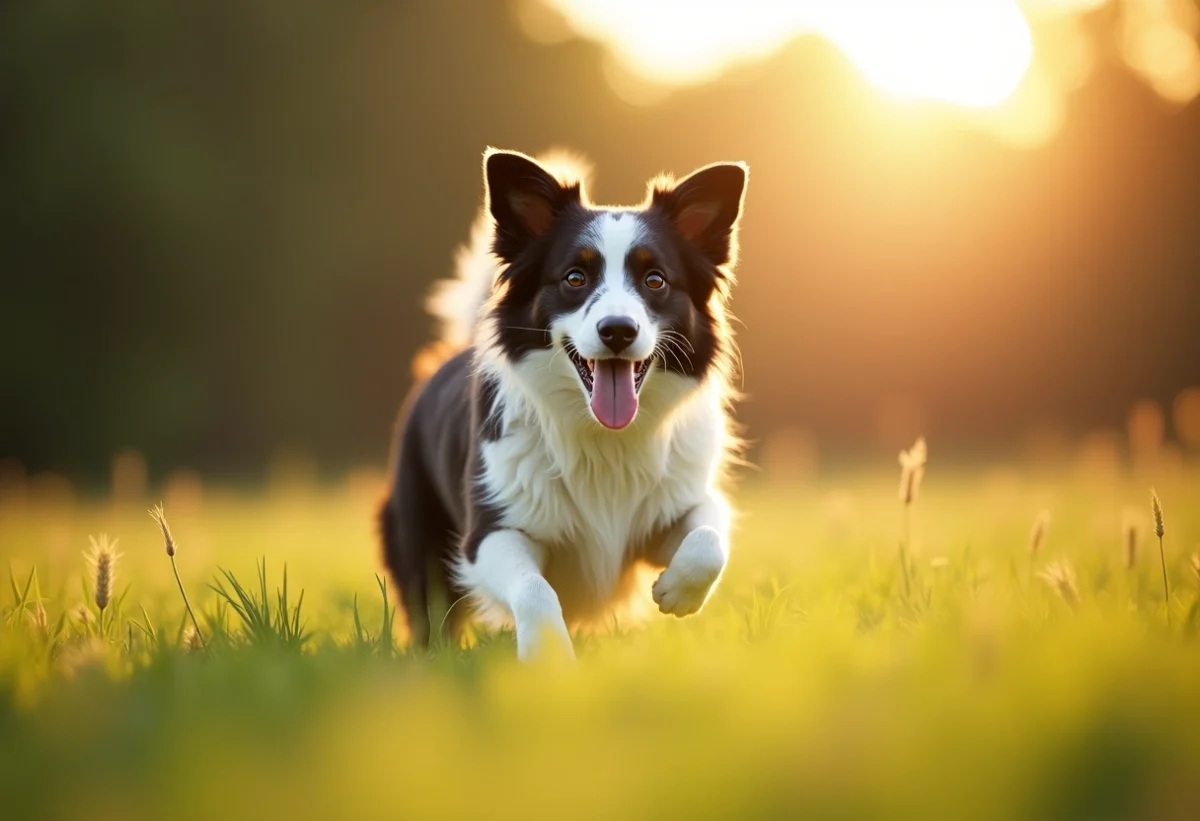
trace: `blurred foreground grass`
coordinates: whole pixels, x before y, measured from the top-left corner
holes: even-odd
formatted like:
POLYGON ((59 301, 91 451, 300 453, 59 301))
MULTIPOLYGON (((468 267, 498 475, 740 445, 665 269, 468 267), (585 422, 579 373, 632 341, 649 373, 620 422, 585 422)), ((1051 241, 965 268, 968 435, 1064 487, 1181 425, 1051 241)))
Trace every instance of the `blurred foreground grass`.
POLYGON ((0 812, 6 818, 548 818, 855 817, 988 819, 1200 818, 1200 638, 1196 637, 1199 582, 1189 560, 1200 539, 1200 474, 1185 472, 1158 486, 1166 509, 1166 556, 1173 591, 1167 612, 1146 482, 931 474, 913 511, 912 590, 906 595, 896 555, 903 521, 892 475, 847 475, 814 488, 749 486, 738 495, 743 514, 731 565, 718 593, 701 614, 685 621, 659 617, 579 640, 579 664, 521 667, 509 636, 481 636, 471 649, 443 647, 424 658, 377 638, 384 623, 369 492, 347 489, 260 495, 212 492, 167 509, 182 574, 211 646, 188 650, 184 612, 157 527, 139 503, 48 506, 27 500, 0 506, 0 559, 11 565, 14 584, 0 589, 0 812), (213 588, 223 567, 250 590, 257 590, 256 560, 264 557, 272 602, 286 566, 291 608, 303 590, 301 648, 249 640, 213 588), (84 615, 87 536, 119 536, 116 596, 125 595, 105 639, 84 615), (1073 570, 1077 594, 1055 588, 1038 574, 1065 560, 1073 570), (1140 533, 1135 562, 1128 568, 1122 526, 1129 506, 1140 533), (1053 517, 1037 556, 1029 556, 1030 528, 1043 508, 1053 517))

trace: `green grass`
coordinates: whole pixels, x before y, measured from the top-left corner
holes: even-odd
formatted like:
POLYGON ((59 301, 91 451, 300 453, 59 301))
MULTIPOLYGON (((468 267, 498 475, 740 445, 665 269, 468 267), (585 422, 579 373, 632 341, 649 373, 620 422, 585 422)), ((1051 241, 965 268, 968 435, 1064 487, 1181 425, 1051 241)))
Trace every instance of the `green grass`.
POLYGON ((698 617, 615 624, 604 633, 577 637, 579 663, 519 666, 511 636, 480 634, 469 648, 440 646, 427 656, 406 649, 393 591, 380 575, 371 520, 372 495, 337 489, 260 496, 208 492, 203 502, 167 507, 177 560, 205 644, 196 639, 157 526, 141 505, 88 503, 58 508, 28 502, 0 507, 0 567, 11 566, 11 583, 0 587, 0 815, 6 818, 1200 818, 1200 584, 1189 563, 1200 537, 1200 474, 1147 478, 1146 482, 939 474, 935 464, 912 511, 907 585, 898 558, 904 521, 892 475, 848 475, 815 487, 745 486, 732 563, 718 593, 698 617), (100 627, 83 556, 90 533, 121 537, 115 590, 100 627), (1172 600, 1165 603, 1157 540, 1150 524, 1149 479, 1154 479, 1166 510, 1164 544, 1172 600), (1126 505, 1144 515, 1138 561, 1125 567, 1120 521, 1126 505), (1068 600, 1039 574, 1063 560, 1075 572, 1077 599, 1068 600), (1031 561, 1027 541, 1038 511, 1054 515, 1038 555, 1031 561))

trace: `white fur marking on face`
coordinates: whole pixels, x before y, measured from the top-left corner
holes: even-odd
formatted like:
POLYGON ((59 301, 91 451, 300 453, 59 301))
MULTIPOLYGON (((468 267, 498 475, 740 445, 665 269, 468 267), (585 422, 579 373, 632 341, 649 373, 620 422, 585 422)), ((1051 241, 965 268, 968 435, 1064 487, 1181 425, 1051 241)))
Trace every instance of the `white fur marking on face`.
POLYGON ((629 317, 639 326, 639 336, 621 355, 632 360, 642 360, 650 357, 657 342, 658 335, 644 301, 627 279, 626 261, 630 252, 644 237, 644 225, 638 213, 616 211, 602 213, 587 227, 586 238, 595 244, 603 259, 603 273, 594 296, 578 311, 564 318, 560 324, 562 329, 571 338, 583 358, 604 358, 612 355, 599 336, 596 325, 603 318, 612 316, 629 317))
POLYGON ((603 213, 590 227, 605 264, 602 288, 608 294, 630 293, 625 274, 625 265, 628 254, 641 238, 643 225, 639 216, 627 212, 603 213))

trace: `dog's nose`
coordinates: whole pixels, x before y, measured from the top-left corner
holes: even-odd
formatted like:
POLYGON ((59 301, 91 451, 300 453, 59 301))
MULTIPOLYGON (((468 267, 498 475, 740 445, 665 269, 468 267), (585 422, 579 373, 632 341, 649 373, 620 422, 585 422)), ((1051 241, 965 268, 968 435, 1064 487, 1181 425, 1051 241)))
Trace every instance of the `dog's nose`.
POLYGON ((610 350, 618 354, 624 350, 636 339, 639 329, 637 324, 632 318, 621 316, 608 316, 599 321, 597 327, 600 338, 610 350))

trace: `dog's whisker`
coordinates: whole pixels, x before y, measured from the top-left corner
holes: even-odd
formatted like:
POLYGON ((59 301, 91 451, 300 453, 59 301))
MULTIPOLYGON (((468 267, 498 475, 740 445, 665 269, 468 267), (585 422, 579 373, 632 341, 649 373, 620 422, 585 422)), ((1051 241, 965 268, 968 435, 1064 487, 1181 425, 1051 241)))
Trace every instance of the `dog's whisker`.
POLYGON ((660 358, 665 359, 666 354, 671 353, 667 348, 663 340, 660 340, 656 345, 652 354, 652 356, 656 356, 660 358))
POLYGON ((685 370, 676 352, 671 347, 668 340, 663 339, 656 347, 656 352, 663 354, 670 354, 680 371, 684 371, 685 370))
POLYGON ((670 340, 663 340, 663 350, 669 352, 675 360, 676 364, 680 367, 680 370, 684 370, 683 364, 685 361, 690 369, 693 366, 690 356, 681 348, 677 342, 670 340))
POLYGON ((687 346, 687 352, 694 354, 695 350, 690 341, 680 333, 671 331, 664 335, 665 340, 673 344, 681 350, 683 350, 683 346, 687 346))
POLYGON ((661 336, 678 340, 689 347, 694 353, 690 340, 682 333, 672 328, 665 328, 659 332, 661 336))
POLYGON ((565 351, 565 347, 558 347, 552 355, 549 361, 548 361, 546 369, 547 373, 551 372, 556 358, 565 351))
MULTIPOLYGON (((692 361, 688 353, 684 350, 678 339, 672 336, 668 336, 664 339, 664 343, 670 347, 673 352, 686 361, 689 368, 693 366, 692 361)), ((692 352, 695 352, 693 347, 692 352)))
POLYGON ((695 350, 690 341, 681 333, 672 329, 666 329, 660 332, 664 337, 678 340, 680 342, 686 345, 691 353, 695 353, 695 350))

